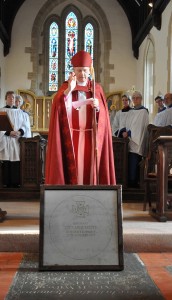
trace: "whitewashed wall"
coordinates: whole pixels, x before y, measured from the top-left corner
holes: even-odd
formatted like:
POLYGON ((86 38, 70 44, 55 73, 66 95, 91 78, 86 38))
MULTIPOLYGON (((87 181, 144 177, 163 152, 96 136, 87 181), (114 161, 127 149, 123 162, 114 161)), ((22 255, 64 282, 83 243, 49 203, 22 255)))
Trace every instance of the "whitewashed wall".
MULTIPOLYGON (((162 27, 160 31, 158 30, 154 27, 150 32, 155 48, 155 76, 154 95, 156 96, 160 90, 163 94, 167 92, 168 89, 169 73, 168 73, 170 68, 169 61, 169 57, 170 35, 169 28, 171 23, 172 13, 172 1, 171 1, 162 15, 162 27)), ((144 67, 143 64, 144 60, 147 41, 147 37, 142 44, 140 48, 140 52, 139 59, 137 63, 137 84, 139 89, 143 90, 143 71, 144 67)))
POLYGON ((3 44, 0 39, 0 105, 1 103, 0 108, 5 102, 4 100, 5 94, 4 95, 6 87, 5 82, 5 59, 3 55, 3 53, 4 49, 3 44))
MULTIPOLYGON (((143 64, 145 53, 147 39, 144 40, 139 52, 139 59, 137 60, 133 57, 131 35, 130 27, 127 18, 119 4, 113 0, 99 0, 98 4, 103 8, 110 25, 112 38, 112 48, 110 52, 110 58, 109 63, 113 65, 114 63, 114 68, 111 72, 111 76, 115 78, 115 84, 111 84, 109 92, 130 89, 134 84, 138 90, 143 91, 143 87, 144 71, 143 64)), ((37 15, 42 6, 46 3, 46 0, 26 0, 17 14, 14 22, 10 52, 6 58, 3 57, 3 47, 0 41, 0 54, 1 78, 1 92, 0 107, 4 102, 4 95, 7 90, 30 89, 31 83, 30 79, 28 79, 28 72, 33 72, 32 65, 31 56, 29 53, 25 53, 25 47, 31 47, 31 36, 32 26, 37 15)), ((153 37, 156 49, 155 68, 155 82, 154 93, 157 94, 160 89, 164 94, 167 89, 168 73, 168 47, 169 45, 168 40, 169 24, 171 16, 172 7, 172 3, 171 1, 162 16, 162 30, 158 31, 155 27, 151 30, 151 34, 153 37)), ((77 6, 83 11, 83 15, 92 15, 96 18, 90 9, 77 0, 73 0, 72 3, 77 6)), ((50 11, 50 14, 55 13, 59 14, 65 6, 72 2, 65 0, 62 4, 50 11)), ((102 29, 100 33, 101 52, 102 56, 101 62, 101 66, 103 69, 103 40, 102 29)), ((41 36, 39 46, 41 51, 42 44, 41 36)), ((103 82, 103 71, 100 78, 103 82)))
MULTIPOLYGON (((25 53, 25 47, 31 47, 31 32, 33 23, 40 9, 47 0, 26 0, 24 4, 21 7, 14 21, 12 36, 11 46, 9 55, 4 60, 2 52, 0 55, 1 61, 5 61, 5 90, 30 89, 31 83, 29 78, 28 80, 28 72, 32 72, 32 63, 30 58, 30 54, 25 53)), ((119 4, 114 2, 113 0, 99 0, 98 3, 104 10, 110 25, 112 38, 112 48, 110 52, 110 64, 114 64, 114 70, 111 70, 111 76, 115 78, 115 84, 111 84, 109 92, 117 90, 125 90, 131 87, 135 83, 136 77, 136 65, 137 61, 133 56, 131 45, 131 34, 129 24, 125 14, 119 4)), ((77 5, 79 9, 83 11, 83 16, 92 15, 96 18, 89 7, 87 7, 77 0, 73 0, 72 4, 77 5)), ((55 13, 59 14, 65 6, 72 2, 67 0, 51 11, 50 14, 55 13)), ((102 31, 100 33, 100 44, 104 45, 102 31)), ((102 45, 101 53, 102 57, 101 62, 101 66, 103 69, 103 47, 102 45)), ((40 36, 40 49, 42 46, 40 36)), ((103 71, 100 78, 103 79, 103 71)))
POLYGON ((134 58, 132 48, 131 32, 129 23, 127 18, 122 8, 119 4, 114 1, 107 1, 101 0, 99 2, 102 7, 104 7, 104 10, 110 25, 112 38, 112 46, 110 60, 110 64, 114 64, 114 70, 111 71, 111 76, 115 77, 115 85, 111 85, 110 92, 116 90, 120 90, 122 91, 130 89, 135 83, 137 77, 136 74, 136 70, 137 60, 134 58))

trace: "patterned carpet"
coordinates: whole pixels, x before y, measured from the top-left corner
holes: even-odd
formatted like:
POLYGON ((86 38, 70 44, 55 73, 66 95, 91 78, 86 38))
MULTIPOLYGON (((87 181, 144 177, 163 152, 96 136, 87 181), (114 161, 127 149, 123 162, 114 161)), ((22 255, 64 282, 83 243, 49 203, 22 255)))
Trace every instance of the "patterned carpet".
POLYGON ((53 271, 48 271, 40 272, 38 269, 38 264, 39 258, 38 254, 26 254, 15 277, 5 300, 49 300, 53 299, 60 300, 91 300, 95 299, 102 300, 109 300, 113 299, 118 300, 160 300, 164 299, 148 274, 143 263, 136 254, 129 253, 124 255, 124 271, 113 271, 99 272, 95 271, 91 272, 79 271, 59 271, 61 272, 53 271))

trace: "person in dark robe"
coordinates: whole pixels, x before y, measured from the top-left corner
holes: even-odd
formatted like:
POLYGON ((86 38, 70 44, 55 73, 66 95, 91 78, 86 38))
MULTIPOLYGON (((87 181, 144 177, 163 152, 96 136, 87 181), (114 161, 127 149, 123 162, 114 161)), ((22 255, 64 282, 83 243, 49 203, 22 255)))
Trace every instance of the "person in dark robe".
POLYGON ((77 185, 95 185, 99 184, 106 185, 115 185, 116 183, 114 162, 111 130, 106 100, 101 84, 95 83, 93 73, 93 80, 89 80, 90 72, 94 73, 92 66, 92 58, 88 52, 81 50, 73 56, 71 60, 74 70, 70 75, 68 81, 64 82, 54 97, 51 114, 48 138, 48 146, 46 158, 46 169, 45 184, 60 185, 70 184, 77 185))

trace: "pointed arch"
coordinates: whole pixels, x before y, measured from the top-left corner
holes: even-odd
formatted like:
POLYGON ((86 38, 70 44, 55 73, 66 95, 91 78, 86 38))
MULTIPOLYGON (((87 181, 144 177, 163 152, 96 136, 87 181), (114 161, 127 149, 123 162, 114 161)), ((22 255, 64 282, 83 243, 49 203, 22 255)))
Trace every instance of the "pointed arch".
POLYGON ((149 35, 147 40, 146 51, 145 49, 144 68, 144 105, 148 108, 149 112, 150 121, 154 120, 153 119, 154 113, 154 89, 153 91, 154 83, 154 71, 155 53, 154 44, 151 35, 149 35))
POLYGON ((43 63, 44 67, 42 77, 42 90, 45 95, 47 95, 49 90, 51 90, 53 94, 58 89, 59 71, 59 32, 61 28, 61 24, 60 19, 57 15, 54 14, 49 16, 44 25, 44 29, 43 30, 45 34, 45 41, 43 44, 43 54, 44 52, 43 63), (50 30, 51 26, 53 23, 57 24, 58 30, 58 41, 55 46, 56 48, 56 55, 53 61, 53 54, 54 56, 53 52, 51 58, 51 51, 50 46, 51 48, 50 37, 50 30), (51 89, 49 85, 52 85, 52 89, 51 89), (52 80, 49 79, 52 78, 52 80), (54 84, 54 89, 53 87, 54 84))
POLYGON ((67 5, 64 9, 61 14, 62 24, 62 36, 65 37, 65 43, 63 40, 62 45, 62 50, 63 56, 61 61, 62 63, 62 72, 65 72, 65 74, 63 78, 62 77, 63 80, 68 78, 68 75, 71 67, 70 64, 70 60, 73 55, 81 48, 81 39, 82 33, 81 29, 82 21, 82 15, 80 11, 76 6, 72 5, 67 5), (71 22, 71 24, 69 23, 67 22, 71 22))
MULTIPOLYGON (((86 26, 88 26, 89 23, 91 27, 92 26, 94 34, 94 44, 98 46, 96 47, 93 46, 93 51, 92 55, 91 55, 93 59, 93 63, 94 67, 96 66, 95 70, 96 78, 98 77, 98 73, 100 73, 100 70, 98 60, 100 48, 99 41, 99 34, 98 25, 97 21, 93 18, 89 16, 87 16, 84 18, 83 25, 83 32, 85 32, 86 26)), ((85 50, 86 50, 86 39, 84 39, 82 48, 85 50)))

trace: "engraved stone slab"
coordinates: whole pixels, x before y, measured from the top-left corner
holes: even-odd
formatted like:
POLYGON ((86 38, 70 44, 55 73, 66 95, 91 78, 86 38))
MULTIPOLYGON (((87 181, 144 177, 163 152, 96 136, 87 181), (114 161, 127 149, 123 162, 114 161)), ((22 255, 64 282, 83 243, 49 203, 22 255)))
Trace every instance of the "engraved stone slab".
POLYGON ((11 285, 9 292, 5 299, 6 300, 62 300, 146 300, 162 300, 165 298, 161 295, 160 291, 149 276, 145 266, 137 254, 125 253, 124 255, 125 267, 124 271, 80 271, 53 271, 42 272, 38 271, 38 254, 25 254, 23 259, 11 285))
POLYGON ((123 233, 119 229, 123 227, 118 224, 121 219, 121 214, 119 217, 119 206, 118 195, 117 190, 95 189, 68 189, 64 190, 58 189, 44 189, 43 206, 43 215, 41 235, 40 252, 42 255, 42 263, 45 268, 49 266, 56 270, 60 266, 79 266, 79 270, 81 266, 120 266, 120 258, 119 251, 122 244, 122 237, 118 235, 123 233), (121 244, 119 248, 119 241, 121 241, 121 244))

